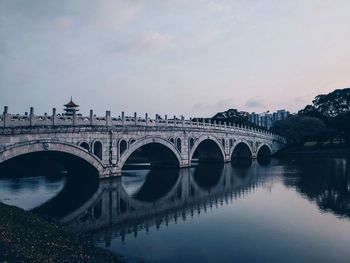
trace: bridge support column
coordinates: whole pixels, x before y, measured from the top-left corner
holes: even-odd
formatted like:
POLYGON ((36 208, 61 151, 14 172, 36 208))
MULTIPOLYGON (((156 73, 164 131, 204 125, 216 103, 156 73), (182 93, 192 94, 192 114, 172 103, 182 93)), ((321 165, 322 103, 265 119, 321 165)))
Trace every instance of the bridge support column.
POLYGON ((100 178, 101 179, 115 177, 121 176, 122 175, 122 171, 119 167, 115 166, 108 166, 110 167, 106 167, 103 172, 101 172, 99 176, 100 178))

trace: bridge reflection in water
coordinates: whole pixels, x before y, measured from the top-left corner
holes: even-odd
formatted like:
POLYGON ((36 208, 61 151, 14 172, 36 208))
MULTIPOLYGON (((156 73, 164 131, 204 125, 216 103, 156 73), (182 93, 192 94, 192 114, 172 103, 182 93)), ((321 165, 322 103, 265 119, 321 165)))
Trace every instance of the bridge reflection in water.
POLYGON ((140 170, 126 171, 121 178, 108 179, 101 181, 99 187, 93 196, 82 206, 59 220, 69 231, 84 233, 93 232, 93 239, 105 240, 107 247, 112 237, 120 236, 123 241, 126 234, 131 233, 137 236, 138 231, 146 231, 153 226, 159 229, 160 225, 167 225, 171 222, 175 222, 191 218, 195 215, 231 202, 247 195, 259 187, 266 184, 268 180, 268 169, 264 169, 257 161, 246 160, 236 162, 231 165, 217 165, 213 164, 207 165, 202 164, 196 167, 184 169, 150 170, 140 170))

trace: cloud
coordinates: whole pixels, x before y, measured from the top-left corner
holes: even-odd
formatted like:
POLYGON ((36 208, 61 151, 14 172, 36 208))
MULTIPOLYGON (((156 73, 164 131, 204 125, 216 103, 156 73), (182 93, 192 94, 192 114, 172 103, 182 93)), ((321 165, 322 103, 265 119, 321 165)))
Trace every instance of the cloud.
POLYGON ((146 31, 148 32, 143 32, 140 43, 142 47, 143 48, 149 51, 156 52, 161 52, 174 46, 174 39, 171 35, 167 34, 162 34, 158 32, 152 31, 146 31))
POLYGON ((191 110, 192 110, 197 114, 211 115, 215 115, 218 111, 219 112, 225 111, 232 108, 235 108, 235 103, 233 98, 227 98, 229 99, 224 99, 216 102, 212 104, 198 103, 197 103, 193 105, 191 110))
POLYGON ((168 34, 164 34, 154 31, 145 31, 135 37, 132 37, 126 41, 119 43, 114 47, 110 53, 118 55, 123 55, 130 54, 135 55, 154 53, 160 53, 175 47, 174 37, 168 34))
POLYGON ((72 26, 72 22, 69 18, 65 17, 57 17, 54 21, 54 27, 59 30, 64 30, 70 28, 72 26))
POLYGON ((128 1, 122 1, 106 0, 98 2, 96 13, 97 13, 96 17, 95 17, 97 25, 102 26, 106 28, 114 28, 118 29, 122 26, 129 23, 135 19, 140 13, 144 6, 140 2, 128 1))
POLYGON ((226 14, 231 12, 232 11, 232 7, 229 5, 222 3, 220 3, 212 1, 208 3, 208 10, 213 13, 220 14, 226 14))
POLYGON ((261 109, 265 110, 266 109, 266 105, 261 101, 262 100, 257 98, 257 97, 252 98, 248 99, 244 105, 244 107, 248 108, 249 109, 261 109))

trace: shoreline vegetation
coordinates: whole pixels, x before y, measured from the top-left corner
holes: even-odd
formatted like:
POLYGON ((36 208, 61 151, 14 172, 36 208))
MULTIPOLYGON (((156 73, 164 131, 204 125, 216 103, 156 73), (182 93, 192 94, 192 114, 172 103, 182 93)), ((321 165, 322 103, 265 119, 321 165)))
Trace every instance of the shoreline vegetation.
POLYGON ((91 244, 81 242, 78 237, 68 234, 61 228, 55 224, 47 221, 35 214, 13 206, 6 205, 0 202, 0 263, 9 262, 91 262, 123 262, 121 259, 104 250, 95 247, 91 244))
POLYGON ((274 157, 279 158, 288 158, 292 157, 292 158, 309 156, 318 157, 339 157, 350 156, 350 147, 344 144, 338 145, 325 145, 324 143, 316 142, 308 142, 303 145, 289 145, 281 150, 274 154, 274 157))

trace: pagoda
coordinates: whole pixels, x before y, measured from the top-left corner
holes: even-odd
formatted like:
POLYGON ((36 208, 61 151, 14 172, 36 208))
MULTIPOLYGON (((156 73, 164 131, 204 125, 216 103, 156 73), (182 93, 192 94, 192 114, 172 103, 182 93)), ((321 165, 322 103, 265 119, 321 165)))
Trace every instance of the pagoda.
POLYGON ((78 105, 72 101, 72 96, 70 100, 67 104, 64 105, 65 108, 64 109, 65 113, 62 115, 69 116, 73 116, 74 114, 75 113, 79 111, 78 107, 80 106, 78 105))

